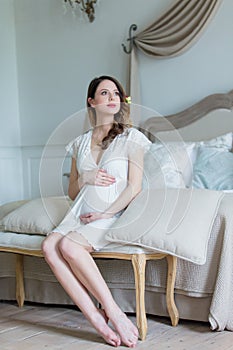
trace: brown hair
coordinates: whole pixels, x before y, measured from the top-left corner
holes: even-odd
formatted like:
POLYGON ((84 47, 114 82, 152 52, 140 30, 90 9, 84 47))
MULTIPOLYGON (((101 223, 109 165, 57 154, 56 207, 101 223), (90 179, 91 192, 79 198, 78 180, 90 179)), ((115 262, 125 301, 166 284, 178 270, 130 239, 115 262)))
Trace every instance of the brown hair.
POLYGON ((119 112, 114 115, 114 122, 106 137, 102 140, 101 145, 101 149, 106 149, 116 136, 123 133, 126 129, 132 126, 132 123, 130 119, 130 112, 129 105, 126 101, 126 95, 124 90, 121 84, 114 78, 110 76, 105 75, 93 79, 90 83, 88 88, 87 97, 87 103, 89 119, 93 128, 96 124, 96 113, 94 108, 88 103, 88 98, 95 98, 95 93, 99 84, 104 80, 109 80, 113 82, 116 86, 119 92, 120 99, 121 105, 119 112))

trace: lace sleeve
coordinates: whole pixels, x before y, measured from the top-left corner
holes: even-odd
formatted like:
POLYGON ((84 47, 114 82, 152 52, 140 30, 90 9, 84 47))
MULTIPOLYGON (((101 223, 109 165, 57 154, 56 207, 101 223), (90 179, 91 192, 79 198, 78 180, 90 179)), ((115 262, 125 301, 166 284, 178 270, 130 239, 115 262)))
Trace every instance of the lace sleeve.
POLYGON ((131 155, 131 156, 138 152, 139 150, 144 152, 145 153, 149 150, 151 145, 151 141, 141 132, 136 129, 131 129, 128 146, 129 148, 129 155, 131 155))
POLYGON ((80 145, 82 138, 83 135, 78 136, 76 139, 75 139, 70 142, 65 148, 67 153, 71 155, 71 156, 73 156, 71 157, 76 159, 77 155, 78 149, 80 145))

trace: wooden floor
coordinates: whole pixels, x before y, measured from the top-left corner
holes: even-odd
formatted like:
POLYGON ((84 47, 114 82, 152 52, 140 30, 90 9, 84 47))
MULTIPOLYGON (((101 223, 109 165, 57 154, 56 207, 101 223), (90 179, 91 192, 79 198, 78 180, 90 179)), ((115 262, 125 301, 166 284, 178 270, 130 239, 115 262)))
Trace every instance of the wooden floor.
MULTIPOLYGON (((67 308, 32 304, 27 304, 21 309, 14 303, 2 303, 0 305, 0 350, 39 350, 46 349, 50 350, 54 349, 71 350, 90 350, 113 349, 113 347, 108 346, 84 318, 81 313, 71 307, 67 308)), ((139 341, 137 349, 152 350, 166 350, 170 349, 181 350, 226 350, 233 349, 233 333, 228 331, 220 332, 214 332, 210 330, 208 324, 199 322, 181 321, 177 327, 172 327, 168 318, 152 317, 148 317, 148 334, 145 341, 139 341)), ((131 320, 135 323, 135 316, 130 316, 131 320)), ((125 347, 121 346, 117 349, 125 349, 125 347)))

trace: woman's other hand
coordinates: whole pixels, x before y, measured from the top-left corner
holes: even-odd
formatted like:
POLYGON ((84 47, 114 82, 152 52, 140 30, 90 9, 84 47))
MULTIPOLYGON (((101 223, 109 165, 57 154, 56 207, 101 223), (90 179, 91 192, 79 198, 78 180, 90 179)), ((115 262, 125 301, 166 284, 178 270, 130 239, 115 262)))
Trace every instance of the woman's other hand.
POLYGON ((80 215, 80 219, 82 223, 87 224, 97 220, 103 219, 107 219, 112 217, 112 214, 108 213, 90 212, 92 213, 88 213, 80 215))

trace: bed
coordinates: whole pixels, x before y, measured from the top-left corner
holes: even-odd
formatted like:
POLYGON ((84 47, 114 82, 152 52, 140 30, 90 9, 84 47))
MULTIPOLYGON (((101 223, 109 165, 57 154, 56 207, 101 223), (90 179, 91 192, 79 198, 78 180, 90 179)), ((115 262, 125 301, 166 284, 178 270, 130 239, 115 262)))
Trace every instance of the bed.
MULTIPOLYGON (((183 189, 197 188, 206 193, 221 193, 221 200, 208 237, 205 261, 200 264, 178 257, 175 290, 175 299, 180 318, 185 319, 209 322, 212 329, 217 330, 233 330, 233 264, 232 260, 233 252, 233 158, 232 150, 233 112, 233 91, 226 94, 215 94, 209 96, 182 112, 166 117, 150 117, 139 127, 153 142, 153 149, 149 158, 145 160, 145 166, 149 168, 148 176, 144 178, 144 187, 149 180, 154 192, 162 188, 183 189), (154 177, 156 169, 160 171, 160 175, 154 177), (214 160, 208 163, 209 159, 214 160)), ((24 265, 25 301, 50 304, 72 305, 72 302, 59 284, 43 258, 24 256, 24 265)), ((115 298, 125 312, 136 312, 135 298, 134 275, 130 261, 98 259, 97 263, 115 298)), ((145 303, 147 315, 168 316, 165 295, 167 271, 166 259, 147 262, 145 288, 145 303)), ((0 300, 15 300, 15 254, 0 252, 0 300)), ((22 247, 29 233, 31 239, 41 240, 49 228, 45 227, 38 235, 33 232, 24 232, 22 221, 15 223, 10 228, 6 226, 6 217, 28 204, 26 200, 3 205, 0 209, 0 217, 1 237, 9 230, 21 235, 22 247), (20 230, 13 230, 20 226, 20 230)), ((55 215, 57 221, 64 213, 64 208, 55 215)), ((139 248, 145 248, 139 244, 139 248)), ((62 199, 57 197, 58 202, 62 199)))

